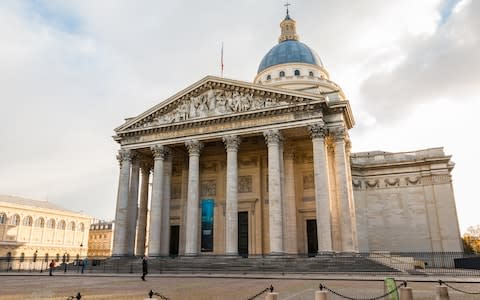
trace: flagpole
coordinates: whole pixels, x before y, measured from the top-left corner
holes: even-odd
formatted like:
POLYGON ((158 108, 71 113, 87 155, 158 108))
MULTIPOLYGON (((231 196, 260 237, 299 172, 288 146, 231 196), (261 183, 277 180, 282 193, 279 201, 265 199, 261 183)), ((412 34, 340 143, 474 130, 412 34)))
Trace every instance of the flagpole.
POLYGON ((223 42, 222 40, 221 51, 221 77, 223 78, 224 65, 223 62, 223 42))

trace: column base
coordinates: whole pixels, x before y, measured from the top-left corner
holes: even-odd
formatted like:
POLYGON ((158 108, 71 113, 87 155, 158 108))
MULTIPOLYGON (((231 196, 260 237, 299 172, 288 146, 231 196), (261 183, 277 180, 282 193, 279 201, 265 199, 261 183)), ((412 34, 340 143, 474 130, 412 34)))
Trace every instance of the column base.
POLYGON ((272 252, 268 254, 267 253, 266 257, 283 257, 287 255, 283 252, 272 252))

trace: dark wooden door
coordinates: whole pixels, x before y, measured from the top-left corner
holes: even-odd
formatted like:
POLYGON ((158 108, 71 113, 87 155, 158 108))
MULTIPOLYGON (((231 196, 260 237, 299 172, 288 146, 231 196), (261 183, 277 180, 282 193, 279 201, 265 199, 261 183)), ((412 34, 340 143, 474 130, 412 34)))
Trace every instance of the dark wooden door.
POLYGON ((178 256, 179 252, 179 225, 172 225, 170 228, 170 255, 173 256, 178 256))
POLYGON ((248 212, 239 212, 238 215, 238 249, 239 255, 243 256, 244 257, 248 257, 248 212))
POLYGON ((316 219, 312 219, 314 220, 307 220, 307 239, 308 255, 311 256, 315 256, 318 252, 318 245, 317 228, 316 219))

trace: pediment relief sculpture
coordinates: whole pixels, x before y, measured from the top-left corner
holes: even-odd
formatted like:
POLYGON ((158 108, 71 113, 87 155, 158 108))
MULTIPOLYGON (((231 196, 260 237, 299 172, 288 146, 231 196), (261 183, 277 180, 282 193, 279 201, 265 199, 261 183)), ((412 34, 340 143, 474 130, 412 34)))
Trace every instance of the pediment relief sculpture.
POLYGON ((236 113, 257 110, 265 108, 289 104, 285 100, 272 97, 267 97, 257 96, 250 92, 232 91, 217 89, 211 89, 197 96, 191 96, 187 99, 179 100, 174 108, 168 112, 158 115, 150 121, 143 124, 143 127, 148 127, 179 122, 189 120, 236 113))

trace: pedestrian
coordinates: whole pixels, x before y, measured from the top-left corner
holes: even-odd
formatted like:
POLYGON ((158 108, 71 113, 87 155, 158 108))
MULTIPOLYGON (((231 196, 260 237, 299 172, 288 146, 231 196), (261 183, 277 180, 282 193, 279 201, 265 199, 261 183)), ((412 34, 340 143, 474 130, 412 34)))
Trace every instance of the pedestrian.
POLYGON ((142 260, 142 274, 141 278, 144 282, 145 281, 145 277, 148 273, 148 260, 147 256, 144 256, 142 260))
POLYGON ((86 258, 82 261, 81 266, 81 274, 83 274, 86 267, 87 267, 88 263, 88 259, 86 258))
POLYGON ((53 276, 53 270, 55 266, 55 262, 56 261, 52 260, 49 265, 49 276, 53 276))

